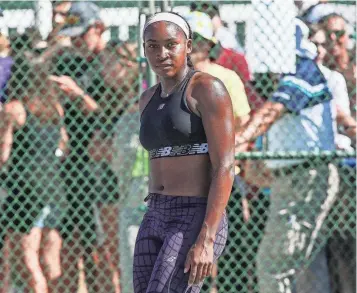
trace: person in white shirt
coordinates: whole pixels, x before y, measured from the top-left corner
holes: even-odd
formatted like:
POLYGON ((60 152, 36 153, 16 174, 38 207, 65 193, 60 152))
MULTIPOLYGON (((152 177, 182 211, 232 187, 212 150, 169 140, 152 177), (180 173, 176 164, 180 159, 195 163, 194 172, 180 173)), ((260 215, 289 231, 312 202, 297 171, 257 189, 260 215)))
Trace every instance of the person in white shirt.
MULTIPOLYGON (((339 178, 338 170, 333 161, 325 160, 321 157, 300 159, 294 158, 267 160, 266 166, 274 176, 271 186, 271 197, 270 212, 264 235, 257 256, 257 268, 260 293, 291 292, 295 289, 299 292, 331 292, 328 270, 324 250, 330 234, 325 225, 333 205, 338 199, 339 178)), ((335 151, 335 127, 339 118, 329 84, 316 61, 317 54, 316 48, 308 39, 308 28, 302 22, 297 22, 296 31, 296 72, 283 75, 275 92, 252 116, 246 127, 235 136, 237 145, 255 138, 267 132, 267 150, 274 153, 291 152, 308 152, 335 151)))
MULTIPOLYGON (((340 222, 344 225, 334 225, 338 227, 334 229, 332 236, 329 240, 327 246, 329 253, 329 260, 331 263, 329 272, 332 292, 348 293, 356 291, 356 239, 354 234, 356 225, 355 219, 356 207, 355 186, 356 178, 356 169, 345 161, 341 161, 338 167, 338 173, 340 178, 338 199, 334 204, 330 213, 330 218, 328 221, 332 223, 340 222)), ((323 60, 325 59, 327 51, 324 47, 327 41, 326 32, 319 26, 311 26, 310 40, 315 44, 318 50, 318 54, 316 60, 321 71, 325 77, 333 97, 336 117, 335 124, 342 123, 342 130, 335 125, 335 142, 336 148, 348 151, 353 150, 352 142, 351 138, 355 140, 356 136, 356 120, 351 116, 350 103, 347 87, 346 80, 342 74, 323 65, 323 60)))

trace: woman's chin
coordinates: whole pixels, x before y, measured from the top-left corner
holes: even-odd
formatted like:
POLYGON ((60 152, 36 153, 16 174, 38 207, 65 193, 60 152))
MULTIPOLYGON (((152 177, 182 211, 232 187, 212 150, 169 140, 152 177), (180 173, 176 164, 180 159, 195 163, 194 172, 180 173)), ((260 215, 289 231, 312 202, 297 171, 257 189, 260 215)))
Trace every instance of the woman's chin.
POLYGON ((176 73, 176 72, 173 67, 159 67, 161 68, 156 68, 155 71, 156 74, 161 77, 166 78, 174 77, 176 73))

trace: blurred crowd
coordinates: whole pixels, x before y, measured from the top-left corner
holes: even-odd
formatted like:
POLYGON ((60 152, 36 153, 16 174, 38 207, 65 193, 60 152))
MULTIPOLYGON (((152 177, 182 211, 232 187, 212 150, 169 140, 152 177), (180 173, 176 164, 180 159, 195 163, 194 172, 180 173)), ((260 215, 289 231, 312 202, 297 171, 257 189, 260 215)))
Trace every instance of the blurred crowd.
MULTIPOLYGON (((85 285, 87 292, 132 293, 132 256, 136 234, 146 207, 141 203, 147 192, 147 156, 138 141, 139 114, 138 103, 139 93, 148 87, 149 75, 136 41, 107 40, 103 35, 107 28, 100 16, 100 9, 93 1, 53 1, 52 31, 44 41, 36 28, 10 38, 0 34, 0 255, 0 293, 10 293, 15 287, 22 292, 76 292, 85 285)), ((217 264, 214 274, 205 284, 203 292, 290 293, 347 293, 356 292, 355 159, 326 157, 236 160, 236 175, 228 208, 230 235, 225 253, 217 264)), ((304 2, 292 1, 294 16, 289 20, 293 28, 294 51, 286 51, 275 64, 293 64, 293 68, 279 71, 260 55, 263 71, 252 70, 244 45, 227 26, 216 2, 193 2, 184 16, 193 31, 193 50, 190 58, 196 70, 206 72, 222 80, 231 96, 236 124, 236 152, 267 151, 276 153, 290 152, 355 151, 356 134, 356 39, 348 32, 346 19, 327 1, 304 2)), ((259 31, 257 42, 263 47, 272 41, 281 52, 286 48, 270 34, 272 29, 279 30, 279 14, 274 15, 274 1, 254 1, 252 6, 259 31)))

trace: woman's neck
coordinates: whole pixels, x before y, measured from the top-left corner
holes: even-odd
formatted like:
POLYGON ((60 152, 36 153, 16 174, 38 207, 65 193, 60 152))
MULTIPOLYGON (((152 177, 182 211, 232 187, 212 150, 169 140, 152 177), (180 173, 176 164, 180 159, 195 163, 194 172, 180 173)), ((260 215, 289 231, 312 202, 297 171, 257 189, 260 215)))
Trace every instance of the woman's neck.
POLYGON ((184 79, 190 69, 188 66, 185 66, 176 76, 169 78, 160 78, 160 80, 163 92, 167 93, 167 94, 171 92, 173 89, 175 87, 184 79))

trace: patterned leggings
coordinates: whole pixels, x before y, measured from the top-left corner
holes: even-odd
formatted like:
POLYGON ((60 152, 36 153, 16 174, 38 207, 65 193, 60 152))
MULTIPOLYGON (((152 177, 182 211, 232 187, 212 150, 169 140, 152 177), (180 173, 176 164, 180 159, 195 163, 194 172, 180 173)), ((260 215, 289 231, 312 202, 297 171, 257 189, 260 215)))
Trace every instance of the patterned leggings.
MULTIPOLYGON (((170 196, 155 194, 149 194, 149 209, 145 215, 139 230, 135 246, 133 274, 134 280, 134 293, 196 293, 200 292, 202 284, 188 286, 189 272, 184 275, 184 265, 188 251, 194 243, 201 229, 205 215, 207 204, 207 197, 170 196)), ((224 214, 216 234, 216 240, 214 246, 214 261, 216 262, 218 258, 223 252, 227 239, 228 225, 226 214, 224 214)))

